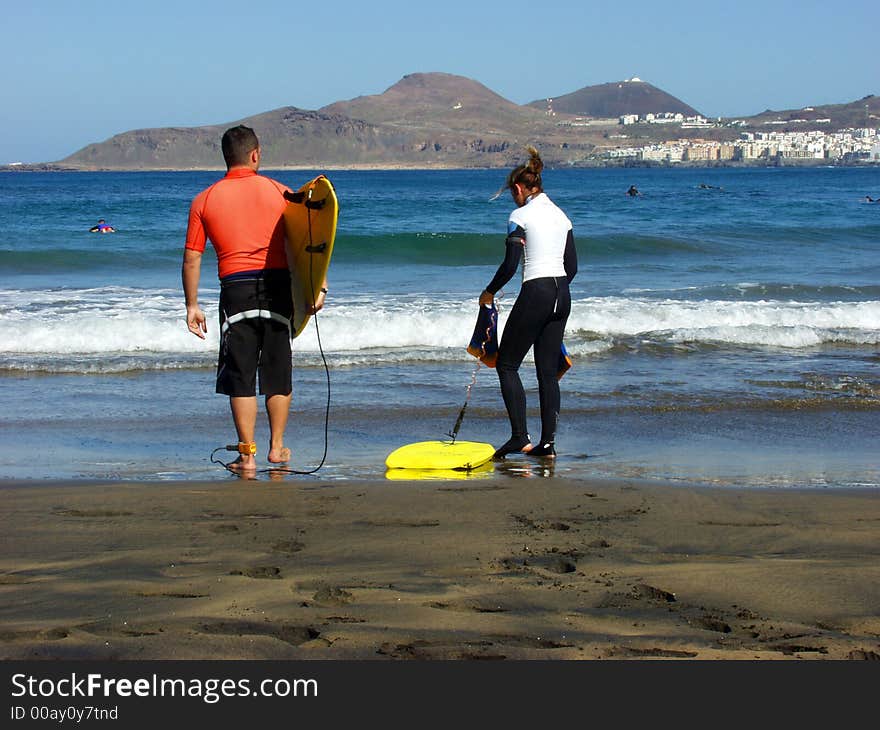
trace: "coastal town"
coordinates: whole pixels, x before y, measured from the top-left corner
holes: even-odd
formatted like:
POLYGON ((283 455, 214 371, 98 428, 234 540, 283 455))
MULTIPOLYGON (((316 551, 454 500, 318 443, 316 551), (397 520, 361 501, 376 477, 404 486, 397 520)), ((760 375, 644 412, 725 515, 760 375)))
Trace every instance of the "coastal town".
MULTIPOLYGON (((597 150, 597 156, 605 161, 657 163, 718 162, 770 162, 823 161, 828 164, 880 163, 880 136, 877 128, 863 127, 829 132, 820 130, 790 131, 742 131, 737 140, 723 141, 699 138, 679 138, 638 146, 619 143, 597 150)), ((675 125, 681 129, 715 129, 721 127, 721 122, 714 123, 700 116, 689 117, 679 114, 649 114, 642 117, 627 115, 620 117, 619 124, 624 127, 636 124, 661 124, 675 125)), ((806 120, 791 120, 783 122, 767 122, 766 125, 785 124, 788 128, 806 120)), ((626 133, 608 135, 610 140, 623 140, 630 137, 626 133)), ((736 127, 738 122, 727 122, 726 127, 736 127)), ((820 124, 825 120, 813 120, 812 124, 820 124)))

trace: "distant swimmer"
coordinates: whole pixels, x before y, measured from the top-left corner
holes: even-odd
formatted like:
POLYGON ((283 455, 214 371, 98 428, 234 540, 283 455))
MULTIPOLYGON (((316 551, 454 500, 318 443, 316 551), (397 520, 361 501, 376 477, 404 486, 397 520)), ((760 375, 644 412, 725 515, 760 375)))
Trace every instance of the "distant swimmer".
POLYGON ((99 219, 98 223, 90 229, 90 232, 109 233, 116 232, 115 228, 106 223, 103 218, 99 219))
POLYGON ((641 195, 640 191, 633 185, 632 184, 628 190, 627 190, 626 194, 629 196, 633 197, 641 195))
POLYGON ((876 202, 880 202, 880 198, 876 199, 871 198, 871 197, 866 195, 865 198, 865 202, 871 203, 876 202))
POLYGON ((704 183, 700 183, 699 188, 702 189, 712 189, 723 190, 723 187, 719 186, 715 186, 704 183))

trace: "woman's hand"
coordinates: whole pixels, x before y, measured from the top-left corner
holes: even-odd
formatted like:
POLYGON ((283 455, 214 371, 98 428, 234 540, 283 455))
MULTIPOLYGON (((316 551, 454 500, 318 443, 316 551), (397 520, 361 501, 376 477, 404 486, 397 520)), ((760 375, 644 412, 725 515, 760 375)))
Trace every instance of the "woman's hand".
POLYGON ((494 303, 494 295, 485 289, 481 294, 479 298, 479 304, 482 306, 492 306, 494 303))

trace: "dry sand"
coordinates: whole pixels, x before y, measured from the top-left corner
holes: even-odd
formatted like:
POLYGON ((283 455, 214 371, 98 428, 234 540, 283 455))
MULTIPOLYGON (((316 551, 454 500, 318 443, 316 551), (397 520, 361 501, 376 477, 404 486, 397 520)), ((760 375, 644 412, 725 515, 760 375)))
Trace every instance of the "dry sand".
POLYGON ((622 659, 641 658, 758 659, 880 659, 880 495, 874 492, 741 490, 585 480, 499 478, 487 480, 386 482, 258 481, 221 480, 210 483, 5 483, 0 486, 2 505, 0 580, 0 659, 622 659))

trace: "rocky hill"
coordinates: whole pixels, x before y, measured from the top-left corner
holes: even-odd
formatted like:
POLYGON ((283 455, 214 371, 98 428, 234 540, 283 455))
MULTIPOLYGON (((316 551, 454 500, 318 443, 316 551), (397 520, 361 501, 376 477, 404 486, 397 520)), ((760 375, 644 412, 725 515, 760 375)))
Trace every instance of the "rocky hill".
POLYGON ((408 75, 379 95, 363 96, 347 101, 341 101, 322 108, 321 112, 338 114, 376 124, 387 124, 404 129, 431 129, 444 132, 463 131, 470 134, 515 135, 535 126, 547 126, 545 115, 534 109, 510 102, 476 81, 446 73, 416 73, 408 75))
POLYGON ((749 127, 765 127, 771 125, 787 129, 795 129, 807 127, 834 130, 845 128, 872 127, 880 127, 880 96, 869 95, 859 100, 843 104, 810 106, 798 109, 777 111, 767 110, 751 117, 740 118, 741 123, 749 127))
POLYGON ((178 169, 223 167, 220 139, 225 129, 239 123, 254 127, 261 139, 265 159, 283 161, 287 164, 311 165, 323 163, 329 159, 347 159, 353 164, 376 163, 394 154, 403 141, 400 135, 389 129, 382 129, 368 123, 339 116, 289 107, 286 107, 221 125, 186 128, 161 128, 130 131, 115 136, 104 142, 89 145, 60 162, 67 167, 94 169, 178 169))
POLYGON ((644 115, 650 113, 680 113, 686 116, 693 116, 700 114, 694 108, 647 82, 634 78, 628 80, 585 87, 576 91, 560 96, 534 101, 529 104, 533 108, 560 113, 598 118, 617 118, 625 114, 644 115))

